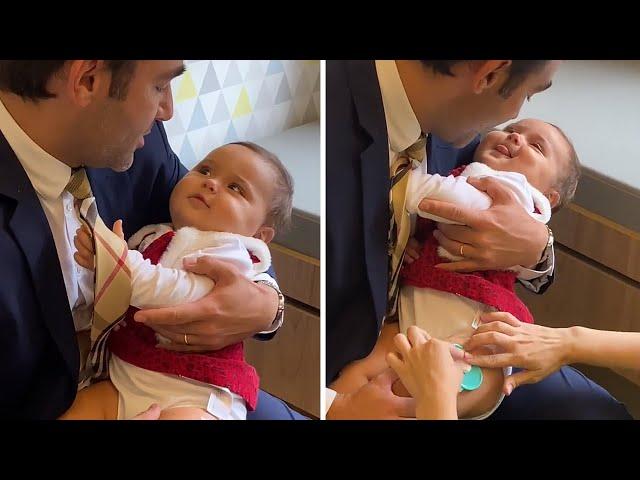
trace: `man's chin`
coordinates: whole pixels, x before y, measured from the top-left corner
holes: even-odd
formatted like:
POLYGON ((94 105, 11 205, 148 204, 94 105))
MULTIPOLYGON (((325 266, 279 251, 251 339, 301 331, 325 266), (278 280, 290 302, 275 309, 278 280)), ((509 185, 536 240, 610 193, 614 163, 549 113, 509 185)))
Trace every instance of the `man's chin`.
POLYGON ((127 158, 127 159, 112 165, 110 167, 112 170, 119 173, 127 170, 132 166, 133 162, 133 155, 130 156, 132 157, 127 158))
POLYGON ((438 132, 433 132, 436 136, 443 140, 453 147, 456 148, 461 148, 465 147, 476 138, 477 132, 473 131, 469 131, 464 133, 457 132, 453 133, 451 132, 439 134, 438 132))

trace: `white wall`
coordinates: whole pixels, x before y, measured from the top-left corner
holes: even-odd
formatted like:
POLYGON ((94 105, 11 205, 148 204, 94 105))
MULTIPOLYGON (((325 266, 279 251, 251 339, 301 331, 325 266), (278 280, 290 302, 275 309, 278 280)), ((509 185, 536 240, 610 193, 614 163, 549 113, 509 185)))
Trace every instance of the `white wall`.
POLYGON ((533 117, 554 123, 564 130, 574 143, 582 164, 616 180, 640 189, 640 61, 592 61, 565 61, 560 67, 549 90, 533 97, 530 103, 525 102, 519 118, 533 117))
POLYGON ((240 140, 255 141, 281 132, 293 127, 319 120, 320 107, 320 62, 316 60, 187 60, 185 73, 171 82, 174 99, 174 117, 164 124, 171 147, 186 167, 191 168, 213 149, 223 144, 240 140))

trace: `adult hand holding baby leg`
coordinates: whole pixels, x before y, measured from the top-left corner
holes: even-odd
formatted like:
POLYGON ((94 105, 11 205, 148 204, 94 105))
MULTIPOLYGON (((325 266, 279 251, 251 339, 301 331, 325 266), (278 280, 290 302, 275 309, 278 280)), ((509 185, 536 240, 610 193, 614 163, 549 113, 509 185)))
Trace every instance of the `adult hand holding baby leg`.
POLYGON ((531 217, 522 207, 508 188, 491 178, 469 178, 468 183, 492 197, 492 206, 486 210, 475 210, 435 200, 423 199, 419 205, 420 209, 431 214, 454 221, 463 225, 456 225, 440 223, 434 234, 440 245, 453 255, 465 256, 463 260, 438 265, 443 269, 463 272, 506 269, 517 264, 530 269, 539 262, 548 240, 548 231, 545 225, 531 217))
POLYGON ((465 344, 465 360, 470 364, 490 368, 500 368, 510 366, 526 369, 504 378, 504 392, 507 396, 519 385, 538 382, 559 369, 570 361, 571 339, 569 329, 561 328, 553 328, 521 322, 512 315, 505 312, 494 312, 485 314, 480 317, 483 322, 465 344), (498 347, 498 353, 485 355, 472 355, 467 352, 486 345, 492 345, 498 347))
POLYGON ((181 351, 194 351, 217 350, 268 329, 277 313, 279 300, 277 292, 267 285, 256 283, 248 279, 231 263, 203 256, 194 261, 187 258, 184 263, 185 269, 194 273, 208 276, 216 284, 209 294, 195 302, 165 308, 141 310, 136 313, 134 319, 144 323, 172 342, 158 347, 181 351))
POLYGON ((367 420, 406 420, 415 418, 416 410, 416 399, 397 396, 392 392, 392 386, 399 376, 391 369, 387 369, 354 392, 337 394, 326 416, 327 420, 339 420, 343 419, 352 420, 356 419, 367 420))
POLYGON ((457 349, 453 344, 430 337, 428 333, 418 327, 410 326, 406 334, 397 334, 394 340, 397 352, 390 352, 387 356, 387 360, 392 369, 396 371, 405 386, 416 402, 416 417, 423 419, 457 419, 457 397, 463 374, 463 368, 459 363, 464 357, 463 352, 457 349))

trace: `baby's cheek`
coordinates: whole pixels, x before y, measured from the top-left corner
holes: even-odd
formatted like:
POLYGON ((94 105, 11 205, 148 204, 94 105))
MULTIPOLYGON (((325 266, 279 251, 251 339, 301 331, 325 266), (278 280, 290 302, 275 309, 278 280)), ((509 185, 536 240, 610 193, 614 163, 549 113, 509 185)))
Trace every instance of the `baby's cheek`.
POLYGON ((488 149, 485 142, 481 142, 478 146, 474 152, 473 159, 475 161, 481 161, 483 157, 486 153, 488 149))

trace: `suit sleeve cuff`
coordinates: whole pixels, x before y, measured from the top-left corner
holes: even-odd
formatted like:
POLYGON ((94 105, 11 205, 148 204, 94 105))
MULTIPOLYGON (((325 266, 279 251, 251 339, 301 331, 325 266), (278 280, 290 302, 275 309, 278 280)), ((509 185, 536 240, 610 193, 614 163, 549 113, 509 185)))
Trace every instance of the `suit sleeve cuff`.
POLYGON ((517 277, 519 280, 530 281, 544 276, 548 276, 552 274, 554 269, 554 250, 552 246, 546 248, 541 261, 534 269, 529 269, 524 267, 518 266, 513 269, 517 272, 517 277))

